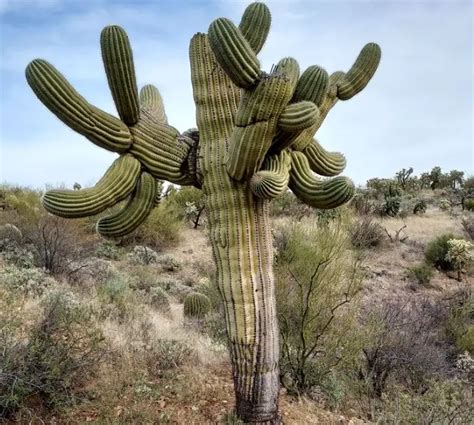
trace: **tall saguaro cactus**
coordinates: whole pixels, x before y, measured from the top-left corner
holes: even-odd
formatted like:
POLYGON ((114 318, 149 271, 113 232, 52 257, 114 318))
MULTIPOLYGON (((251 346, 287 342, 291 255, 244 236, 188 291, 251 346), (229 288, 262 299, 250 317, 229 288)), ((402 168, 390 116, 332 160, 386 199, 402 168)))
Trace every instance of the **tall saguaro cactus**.
POLYGON ((236 396, 236 412, 244 421, 252 423, 278 423, 279 345, 272 264, 273 255, 268 202, 290 189, 304 202, 316 208, 334 208, 348 201, 354 193, 353 183, 343 176, 320 180, 315 173, 330 177, 338 175, 345 168, 345 158, 340 154, 326 151, 313 137, 336 100, 347 100, 362 90, 376 71, 381 55, 378 45, 372 43, 365 45, 349 72, 336 72, 330 75, 320 66, 310 66, 301 75, 297 60, 284 57, 269 74, 262 71, 256 55, 263 46, 270 28, 270 12, 264 4, 254 3, 247 7, 238 27, 223 17, 212 22, 207 35, 198 32, 192 39, 190 45, 191 74, 198 128, 181 133, 168 124, 160 93, 155 87, 149 85, 137 90, 131 47, 126 33, 118 26, 105 27, 101 36, 102 55, 109 84, 120 120, 88 103, 51 64, 41 59, 33 60, 26 69, 26 77, 35 94, 59 119, 94 143, 120 155, 95 187, 76 191, 52 190, 44 194, 43 206, 53 214, 73 218, 97 214, 125 199, 129 199, 122 210, 99 220, 96 231, 107 237, 121 236, 133 230, 144 221, 156 202, 156 178, 182 185, 193 185, 204 190, 209 220, 209 232, 217 273, 217 278, 224 305, 236 396))

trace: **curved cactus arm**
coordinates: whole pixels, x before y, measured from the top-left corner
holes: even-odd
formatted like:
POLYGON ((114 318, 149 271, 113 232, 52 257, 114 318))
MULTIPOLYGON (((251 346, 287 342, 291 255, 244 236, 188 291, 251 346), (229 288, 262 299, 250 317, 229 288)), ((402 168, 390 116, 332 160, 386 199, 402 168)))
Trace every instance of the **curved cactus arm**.
POLYGON ((168 122, 163 102, 161 95, 159 91, 155 86, 151 85, 144 85, 140 91, 140 107, 150 113, 158 122, 163 124, 167 124, 168 122))
POLYGON ((100 41, 103 61, 110 89, 118 112, 120 117, 124 123, 130 126, 136 124, 139 118, 139 107, 138 92, 133 61, 133 56, 129 40, 125 31, 120 27, 115 25, 105 27, 102 31, 100 41))
POLYGON ((346 177, 336 177, 331 179, 323 180, 319 179, 313 174, 306 157, 303 153, 294 151, 291 153, 292 163, 290 173, 289 187, 298 198, 312 207, 323 209, 330 209, 335 208, 347 202, 353 197, 355 189, 351 180, 346 177))
POLYGON ((91 216, 97 214, 114 205, 128 196, 132 191, 136 184, 141 168, 139 161, 129 154, 126 154, 116 159, 104 175, 94 187, 80 190, 55 190, 47 191, 43 196, 42 203, 46 210, 55 215, 66 218, 77 218, 91 216))
POLYGON ((293 103, 285 107, 279 118, 278 125, 284 132, 292 133, 301 131, 313 126, 317 121, 319 117, 319 111, 317 107, 314 103, 307 101, 300 101, 302 102, 293 103))
POLYGON ((307 68, 298 80, 294 92, 291 105, 312 104, 314 105, 313 119, 307 122, 307 127, 301 128, 299 132, 293 132, 283 126, 280 126, 281 130, 277 134, 273 141, 271 149, 271 153, 277 153, 293 145, 298 141, 307 143, 313 136, 318 127, 320 120, 320 113, 319 109, 327 93, 329 86, 329 77, 326 71, 318 66, 314 65, 307 68))
POLYGON ((381 56, 381 48, 375 43, 367 43, 361 51, 352 67, 350 69, 339 82, 338 85, 337 95, 340 100, 348 100, 364 89, 375 73, 379 64, 381 56))
POLYGON ((143 172, 127 204, 120 211, 100 219, 97 223, 96 229, 98 233, 105 237, 119 237, 130 233, 135 230, 138 226, 144 222, 155 206, 157 195, 157 189, 158 185, 156 179, 148 173, 143 172))
POLYGON ((335 176, 341 173, 345 169, 346 163, 345 157, 342 153, 326 151, 315 138, 312 142, 301 151, 306 157, 313 172, 323 176, 335 176))
POLYGON ((253 175, 250 181, 250 189, 256 196, 262 199, 273 199, 285 193, 288 188, 289 176, 289 172, 291 165, 291 159, 289 153, 283 150, 279 155, 273 155, 266 158, 262 168, 260 171, 253 175))
POLYGON ((256 2, 249 5, 244 12, 239 27, 242 34, 245 37, 255 53, 259 53, 265 42, 269 32, 271 24, 271 15, 268 8, 264 3, 256 2))
POLYGON ((26 77, 29 84, 36 95, 47 108, 68 126, 83 135, 95 144, 110 151, 122 153, 129 149, 132 143, 132 137, 126 125, 118 119, 88 103, 51 64, 41 59, 35 59, 26 67, 26 77))

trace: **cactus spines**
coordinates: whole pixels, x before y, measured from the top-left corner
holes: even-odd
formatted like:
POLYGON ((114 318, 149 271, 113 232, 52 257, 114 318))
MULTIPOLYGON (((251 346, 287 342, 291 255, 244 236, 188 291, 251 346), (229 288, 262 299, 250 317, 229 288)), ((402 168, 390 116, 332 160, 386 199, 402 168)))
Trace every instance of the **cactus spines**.
POLYGON ((129 125, 133 125, 139 120, 139 107, 138 92, 135 75, 132 52, 129 40, 127 35, 123 29, 116 25, 103 28, 101 35, 101 40, 102 57, 110 89, 120 117, 125 124, 129 125))
POLYGON ((158 190, 158 185, 155 178, 145 172, 142 173, 135 189, 124 208, 115 213, 100 219, 97 223, 97 232, 105 237, 119 237, 130 233, 138 227, 148 216, 151 211, 154 207, 158 190))
POLYGON ((321 209, 330 209, 335 208, 349 201, 354 196, 354 186, 351 180, 345 177, 335 177, 331 179, 323 180, 319 179, 313 174, 306 157, 303 153, 295 151, 291 153, 292 160, 292 164, 290 172, 290 187, 297 197, 304 202, 313 207, 321 209))
POLYGON ((327 176, 338 175, 346 162, 342 155, 324 150, 313 138, 331 108, 340 100, 348 99, 364 88, 376 69, 381 54, 377 45, 366 46, 350 71, 329 74, 318 66, 309 67, 300 77, 298 63, 293 58, 283 58, 269 75, 262 71, 256 55, 263 45, 269 30, 271 17, 267 7, 260 3, 253 3, 246 10, 238 28, 223 17, 212 23, 208 34, 197 33, 190 42, 191 77, 198 129, 181 134, 167 122, 161 97, 154 87, 146 86, 137 94, 131 49, 125 32, 117 27, 108 27, 103 34, 102 47, 106 72, 121 121, 87 103, 50 64, 36 59, 26 69, 27 80, 41 101, 65 123, 98 145, 122 155, 94 188, 76 191, 49 191, 43 197, 44 206, 54 214, 69 217, 93 215, 130 196, 128 203, 122 211, 102 219, 97 226, 100 233, 123 234, 135 228, 158 199, 158 191, 153 195, 154 179, 164 179, 174 183, 201 188, 205 196, 210 239, 216 266, 217 281, 223 301, 232 364, 237 414, 245 423, 278 424, 279 365, 279 335, 276 314, 274 278, 272 265, 273 247, 270 232, 269 201, 284 193, 288 186, 302 201, 319 208, 334 208, 349 200, 354 190, 352 182, 343 176, 321 181, 313 172, 327 176))
POLYGON ((256 2, 249 5, 244 12, 239 25, 240 31, 256 54, 259 53, 265 42, 271 25, 271 15, 267 6, 262 3, 256 2))
POLYGON ((337 97, 342 100, 346 100, 351 98, 365 88, 368 83, 376 71, 380 61, 381 53, 380 47, 375 43, 367 43, 361 51, 352 67, 344 76, 338 84, 337 97))
POLYGON ((26 79, 36 95, 48 109, 67 125, 97 145, 113 152, 125 152, 132 144, 131 135, 126 125, 116 118, 88 103, 51 64, 41 59, 35 59, 26 67, 26 79))
POLYGON ((211 305, 209 298, 205 295, 197 292, 192 292, 185 297, 184 302, 184 316, 190 318, 196 318, 198 319, 203 318, 209 313, 211 305))
POLYGON ((135 185, 140 172, 140 162, 131 155, 127 154, 118 158, 94 187, 80 190, 51 190, 45 193, 42 198, 42 203, 46 210, 56 215, 67 218, 74 218, 85 217, 97 214, 112 206, 126 197, 131 193, 135 185))
POLYGON ((264 199, 273 199, 285 193, 288 189, 289 173, 291 162, 291 157, 286 151, 282 151, 279 155, 268 156, 262 167, 262 169, 253 176, 250 181, 250 187, 255 196, 264 199))
POLYGON ((284 109, 279 118, 278 125, 280 128, 286 132, 298 132, 314 125, 317 121, 319 117, 319 111, 317 107, 313 102, 305 101, 291 104, 284 109))
POLYGON ((165 124, 168 122, 163 102, 161 95, 159 91, 155 86, 151 85, 144 85, 140 91, 140 105, 144 110, 148 111, 151 115, 155 119, 160 123, 165 124))
POLYGON ((230 20, 223 18, 219 18, 210 25, 208 32, 209 41, 217 60, 234 84, 242 88, 250 88, 258 82, 260 78, 260 64, 253 49, 247 40, 240 31, 230 20))
POLYGON ((322 68, 314 64, 306 69, 301 76, 296 87, 293 99, 294 102, 304 100, 313 102, 315 105, 320 106, 327 92, 329 85, 329 77, 326 71, 322 68))
POLYGON ((344 169, 346 165, 346 160, 343 154, 336 152, 330 152, 326 150, 319 144, 317 140, 313 139, 313 142, 308 145, 303 151, 313 172, 323 176, 334 176, 340 174, 344 169))

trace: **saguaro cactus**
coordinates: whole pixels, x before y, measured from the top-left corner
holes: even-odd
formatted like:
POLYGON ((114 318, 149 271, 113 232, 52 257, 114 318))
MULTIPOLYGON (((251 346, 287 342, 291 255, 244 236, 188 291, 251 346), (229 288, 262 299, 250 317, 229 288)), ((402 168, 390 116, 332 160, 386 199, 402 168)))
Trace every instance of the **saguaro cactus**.
POLYGON ((119 236, 132 230, 144 220, 153 206, 154 178, 182 185, 194 185, 204 191, 208 215, 210 240, 217 269, 217 279, 223 299, 236 396, 236 412, 247 423, 278 423, 279 346, 272 265, 273 258, 269 212, 269 202, 290 188, 301 200, 316 208, 334 208, 348 201, 354 193, 353 183, 343 176, 322 180, 315 175, 335 176, 345 168, 345 159, 341 154, 325 151, 313 137, 329 111, 338 100, 347 100, 362 90, 376 71, 380 58, 380 49, 375 43, 366 44, 348 73, 336 72, 330 75, 321 67, 311 66, 300 75, 298 63, 292 58, 283 58, 269 74, 262 71, 256 55, 263 46, 270 28, 270 12, 264 4, 252 3, 246 10, 238 27, 225 18, 216 19, 210 26, 207 34, 197 33, 190 42, 191 73, 198 129, 181 133, 168 124, 160 93, 152 86, 145 86, 138 94, 131 49, 126 33, 118 26, 105 27, 101 36, 102 55, 109 84, 120 119, 101 111, 82 98, 53 66, 41 59, 33 60, 26 69, 27 80, 39 99, 62 121, 97 145, 121 155, 94 188, 75 191, 51 190, 43 196, 43 205, 50 213, 73 218, 96 214, 129 197, 123 210, 99 221, 97 231, 105 236, 119 236))

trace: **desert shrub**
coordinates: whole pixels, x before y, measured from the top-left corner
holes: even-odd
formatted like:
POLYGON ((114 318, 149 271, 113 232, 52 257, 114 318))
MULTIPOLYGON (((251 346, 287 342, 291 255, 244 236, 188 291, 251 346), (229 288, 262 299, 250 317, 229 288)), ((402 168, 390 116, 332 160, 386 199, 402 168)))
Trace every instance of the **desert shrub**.
POLYGON ((413 214, 422 214, 426 213, 427 208, 427 204, 426 200, 422 199, 417 199, 414 204, 413 209, 413 214))
POLYGON ((352 258, 348 249, 349 241, 340 221, 336 220, 327 226, 318 226, 306 223, 295 223, 286 227, 282 230, 284 242, 280 246, 276 263, 277 308, 282 340, 282 373, 287 376, 292 390, 306 392, 316 385, 320 385, 336 364, 342 365, 352 360, 358 343, 348 342, 354 335, 355 298, 359 291, 361 282, 361 275, 358 262, 352 258))
POLYGON ((25 295, 36 296, 42 295, 46 289, 56 284, 55 280, 46 274, 41 269, 35 268, 30 268, 24 269, 11 265, 3 268, 0 272, 0 284, 3 285, 10 290, 17 291, 25 295))
POLYGON ((173 272, 181 268, 181 262, 175 257, 169 254, 162 254, 164 255, 159 255, 156 260, 156 262, 164 271, 173 272))
POLYGON ((464 201, 464 208, 469 211, 474 211, 474 199, 468 199, 464 201))
POLYGON ((408 275, 410 279, 421 285, 425 286, 429 284, 431 279, 433 275, 433 271, 432 266, 425 263, 422 263, 418 265, 413 267, 408 270, 408 275))
POLYGON ((146 246, 137 245, 133 248, 132 252, 127 255, 133 263, 144 265, 148 265, 157 262, 158 258, 158 254, 152 249, 146 246))
POLYGON ((128 236, 123 239, 123 242, 127 244, 137 243, 149 246, 156 249, 162 249, 174 245, 179 241, 181 232, 183 227, 183 222, 176 213, 175 208, 168 202, 163 202, 155 208, 154 208, 144 223, 138 229, 128 236))
POLYGON ((194 351, 187 343, 177 340, 171 340, 159 339, 154 341, 147 347, 145 355, 148 370, 152 376, 159 377, 168 372, 180 367, 194 357, 194 351))
POLYGON ((39 398, 43 405, 54 408, 77 400, 80 396, 81 386, 93 375, 95 368, 104 355, 103 336, 96 326, 92 311, 75 300, 71 293, 61 291, 54 291, 47 294, 40 305, 41 310, 37 312, 37 319, 32 325, 26 325, 17 309, 0 309, 0 407, 1 417, 9 417, 22 408, 27 407, 33 396, 39 398))
POLYGON ((96 248, 95 252, 97 257, 106 259, 111 260, 119 260, 122 254, 122 252, 113 241, 105 240, 96 248))
POLYGON ((472 402, 472 388, 460 379, 450 379, 441 381, 435 380, 430 381, 425 391, 405 391, 401 388, 396 388, 384 397, 383 406, 376 415, 377 423, 396 424, 466 424, 470 423, 474 414, 474 410, 472 402))
POLYGON ((474 381, 474 359, 467 350, 463 353, 457 357, 456 363, 456 367, 459 372, 463 378, 467 378, 469 380, 474 381))
POLYGON ((271 215, 276 217, 285 216, 293 217, 297 219, 301 219, 302 217, 314 215, 314 209, 305 204, 296 197, 291 191, 287 191, 286 193, 273 200, 271 204, 271 215))
POLYGON ((441 199, 439 202, 439 208, 443 211, 447 211, 451 209, 451 202, 447 199, 441 199))
POLYGON ((110 317, 120 322, 128 318, 133 317, 137 310, 136 298, 130 287, 129 281, 123 274, 113 274, 108 280, 97 288, 97 293, 99 300, 101 303, 101 313, 103 317, 110 317))
POLYGON ((361 218, 354 221, 349 229, 351 242, 354 247, 365 249, 379 246, 385 239, 384 228, 370 216, 366 215, 361 218))
POLYGON ((162 288, 158 287, 152 287, 148 295, 147 296, 147 300, 151 306, 152 306, 156 309, 161 313, 167 315, 171 314, 171 307, 168 295, 162 288))
POLYGON ((400 211, 401 205, 401 198, 398 196, 395 196, 391 197, 386 197, 385 200, 381 206, 380 211, 381 215, 383 216, 387 216, 394 217, 398 215, 400 211))
POLYGON ((29 249, 22 246, 15 241, 11 239, 0 240, 0 254, 3 259, 7 262, 21 268, 31 268, 35 266, 35 258, 33 254, 29 249))
POLYGON ((204 215, 205 208, 204 195, 202 191, 191 186, 185 186, 177 190, 172 191, 166 198, 165 202, 169 203, 175 210, 178 217, 181 219, 192 223, 194 228, 196 228, 204 222, 205 218, 205 213, 204 215))
POLYGON ((362 216, 367 215, 374 213, 376 207, 375 202, 373 198, 373 194, 370 190, 366 190, 358 189, 355 195, 351 201, 350 204, 354 209, 357 214, 362 216))
POLYGON ((473 254, 474 244, 470 242, 463 239, 451 239, 447 241, 448 248, 446 256, 446 260, 452 264, 457 273, 458 280, 461 281, 462 277, 463 268, 471 264, 473 259, 473 254))
POLYGON ((473 240, 474 240, 474 216, 470 215, 472 216, 467 216, 463 217, 461 223, 466 234, 473 240))
POLYGON ((448 241, 452 239, 456 239, 456 236, 450 233, 446 233, 439 236, 434 239, 428 243, 425 249, 425 258, 428 263, 442 270, 447 271, 454 270, 454 265, 451 261, 447 259, 448 250, 449 248, 448 241))
POLYGON ((454 343, 459 352, 467 352, 472 355, 474 355, 474 300, 469 293, 466 298, 460 301, 458 305, 453 306, 446 325, 447 334, 454 343))
POLYGON ((407 301, 388 299, 390 300, 379 300, 363 316, 364 325, 368 327, 371 336, 368 340, 368 345, 362 349, 363 361, 359 372, 360 378, 364 380, 371 396, 380 397, 385 391, 390 380, 413 390, 419 390, 425 388, 428 380, 447 373, 449 369, 445 353, 440 349, 440 345, 443 340, 443 331, 439 326, 445 319, 446 314, 445 310, 435 303, 426 299, 414 299, 407 301))

